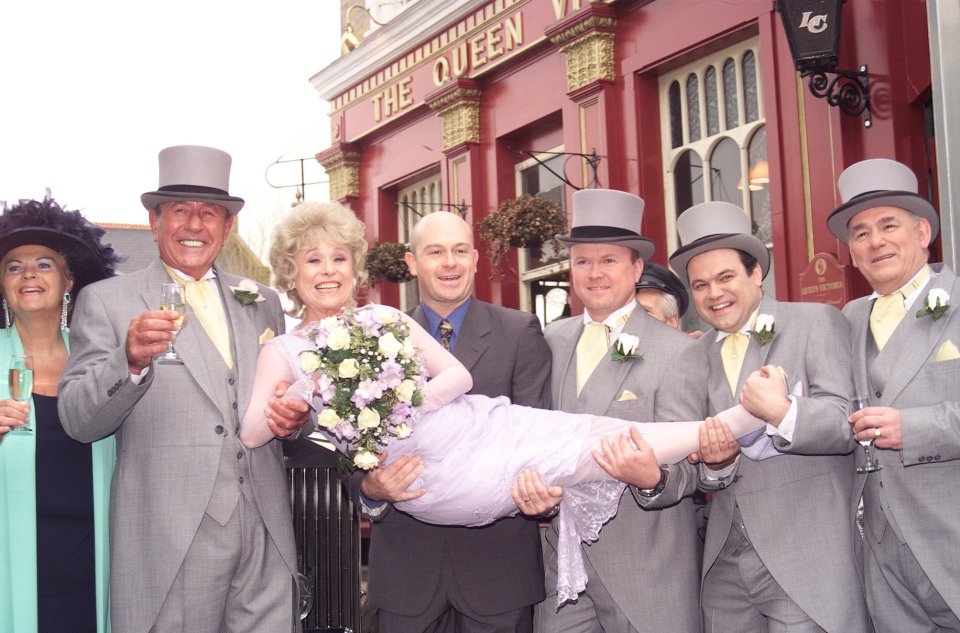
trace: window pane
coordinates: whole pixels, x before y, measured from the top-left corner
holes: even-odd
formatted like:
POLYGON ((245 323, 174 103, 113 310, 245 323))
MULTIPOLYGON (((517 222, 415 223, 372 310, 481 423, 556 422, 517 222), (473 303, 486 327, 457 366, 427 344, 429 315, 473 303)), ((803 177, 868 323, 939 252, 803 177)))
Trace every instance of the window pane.
POLYGON ((678 215, 690 207, 704 201, 704 184, 702 180, 702 160, 693 150, 687 150, 680 155, 674 167, 674 185, 676 204, 678 215))
POLYGON ((686 83, 687 105, 687 114, 689 134, 689 142, 693 142, 699 140, 701 136, 699 106, 699 98, 698 79, 696 74, 690 74, 687 79, 686 83))
POLYGON ((769 165, 767 159, 767 154, 765 126, 760 126, 751 138, 748 147, 748 156, 750 168, 750 196, 754 235, 766 244, 772 244, 772 236, 769 185, 769 165))
POLYGON ((728 58, 723 65, 723 86, 725 106, 725 125, 726 129, 731 129, 739 126, 738 100, 736 82, 736 65, 733 59, 728 58))
POLYGON ((746 122, 756 121, 759 117, 758 89, 756 73, 756 62, 754 53, 748 50, 743 57, 743 79, 744 99, 746 122))
POLYGON ((704 76, 704 97, 706 108, 707 130, 707 137, 720 133, 719 118, 719 104, 716 69, 711 65, 706 70, 704 76))
POLYGON ((725 138, 715 146, 710 158, 710 168, 712 175, 712 200, 730 202, 742 207, 743 203, 741 192, 738 188, 742 189, 740 162, 740 153, 737 145, 731 138, 725 138))
POLYGON ((678 82, 675 81, 670 84, 669 91, 669 109, 671 142, 671 148, 677 148, 683 144, 682 116, 681 109, 680 87, 678 82))

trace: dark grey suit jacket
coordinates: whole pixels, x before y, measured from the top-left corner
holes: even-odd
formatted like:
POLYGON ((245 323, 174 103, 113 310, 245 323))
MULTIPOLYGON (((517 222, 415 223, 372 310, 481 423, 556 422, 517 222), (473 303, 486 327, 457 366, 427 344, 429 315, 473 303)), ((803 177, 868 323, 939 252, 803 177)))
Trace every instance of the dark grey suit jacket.
MULTIPOLYGON (((372 603, 389 611, 406 615, 416 615, 423 611, 437 590, 442 564, 451 567, 459 588, 471 608, 482 614, 502 613, 539 602, 544 596, 542 559, 537 522, 521 517, 506 518, 481 528, 447 527, 423 523, 397 510, 390 508, 374 520, 370 546, 368 594, 372 603)), ((473 393, 494 397, 505 396, 520 405, 548 408, 550 403, 550 355, 537 318, 533 315, 488 304, 473 298, 453 353, 473 375, 473 393)), ((350 477, 347 483, 353 498, 357 501, 362 475, 350 477)), ((423 311, 418 307, 410 315, 426 328, 423 311)))

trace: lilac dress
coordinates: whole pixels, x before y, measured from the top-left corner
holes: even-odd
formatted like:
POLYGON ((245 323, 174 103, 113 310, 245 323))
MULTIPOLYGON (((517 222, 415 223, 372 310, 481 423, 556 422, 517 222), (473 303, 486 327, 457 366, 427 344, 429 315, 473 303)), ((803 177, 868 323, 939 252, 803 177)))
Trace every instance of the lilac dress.
MULTIPOLYGON (((565 488, 559 514, 559 558, 558 601, 573 600, 586 585, 580 543, 595 541, 603 524, 615 515, 625 484, 610 478, 595 462, 590 451, 598 447, 602 437, 628 432, 632 425, 640 430, 662 464, 678 462, 697 449, 700 421, 650 424, 512 405, 507 397, 493 398, 480 395, 463 395, 472 384, 467 371, 421 327, 404 315, 416 345, 422 350, 431 379, 427 385, 424 402, 410 437, 389 441, 387 463, 405 454, 419 455, 424 464, 423 474, 410 488, 425 488, 427 492, 414 500, 395 504, 397 509, 425 522, 443 525, 481 526, 520 512, 511 496, 511 487, 521 469, 537 470, 547 484, 565 488)), ((310 327, 303 327, 267 342, 259 360, 253 398, 243 422, 244 429, 257 424, 274 385, 281 380, 311 384, 297 362, 299 353, 313 347, 304 334, 310 327)), ((726 417, 737 436, 759 428, 764 423, 744 413, 726 417)), ((346 445, 319 429, 311 435, 344 450, 346 445)))

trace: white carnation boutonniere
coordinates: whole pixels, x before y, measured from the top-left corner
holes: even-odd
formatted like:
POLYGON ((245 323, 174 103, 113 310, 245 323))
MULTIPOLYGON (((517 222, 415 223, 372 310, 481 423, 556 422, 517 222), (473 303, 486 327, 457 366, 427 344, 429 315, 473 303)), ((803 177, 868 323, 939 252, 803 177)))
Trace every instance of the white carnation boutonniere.
POLYGON ((622 362, 633 359, 639 360, 643 360, 643 354, 637 353, 636 350, 640 341, 639 337, 621 332, 613 342, 613 349, 610 360, 622 362))
POLYGON ((767 314, 759 314, 756 321, 754 328, 751 333, 756 341, 762 346, 772 341, 776 334, 774 319, 773 315, 767 314))
POLYGON ((256 306, 257 303, 265 301, 265 298, 260 294, 258 285, 253 281, 249 279, 243 279, 237 287, 229 287, 236 299, 244 306, 252 305, 256 306))
POLYGON ((929 291, 924 300, 923 308, 916 313, 916 317, 919 318, 927 316, 931 316, 933 320, 939 320, 950 306, 949 301, 949 295, 945 290, 936 288, 929 291))

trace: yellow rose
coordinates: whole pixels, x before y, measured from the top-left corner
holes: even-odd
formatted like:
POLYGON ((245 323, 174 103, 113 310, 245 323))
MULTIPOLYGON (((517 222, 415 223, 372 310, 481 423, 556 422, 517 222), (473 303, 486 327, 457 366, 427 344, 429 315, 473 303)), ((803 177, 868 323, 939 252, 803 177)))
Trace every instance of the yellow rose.
POLYGON ((375 313, 379 319, 383 324, 388 324, 393 323, 397 319, 397 315, 396 311, 390 309, 385 307, 380 306, 375 309, 375 313))
POLYGON ((355 456, 353 460, 354 465, 359 468, 365 470, 373 469, 379 465, 379 460, 375 453, 368 451, 360 451, 355 456))
POLYGON ((337 426, 341 421, 340 417, 337 415, 336 411, 330 408, 324 408, 318 416, 317 423, 321 426, 325 428, 331 429, 337 426))
POLYGON ((380 337, 378 344, 378 351, 384 356, 391 359, 396 357, 402 349, 402 345, 393 334, 389 332, 380 337))
POLYGON ((342 378, 352 378, 358 375, 360 368, 359 362, 355 359, 349 358, 341 362, 338 367, 338 375, 342 378))
POLYGON ((324 329, 328 331, 338 326, 339 321, 337 317, 325 317, 319 321, 319 326, 324 329))
POLYGON ((329 331, 327 338, 327 346, 332 350, 337 350, 348 349, 350 342, 350 333, 344 328, 338 327, 329 331))
POLYGON ((409 379, 405 379, 396 387, 395 392, 400 401, 405 402, 411 402, 413 395, 416 390, 416 383, 409 379))
POLYGON ((302 371, 308 374, 315 372, 320 369, 321 363, 321 356, 317 352, 311 351, 305 351, 300 354, 300 364, 302 371))
POLYGON ((368 407, 364 407, 359 411, 357 418, 357 425, 359 429, 374 429, 378 427, 380 423, 380 416, 377 411, 368 407))
POLYGON ((403 340, 403 344, 401 354, 405 358, 411 358, 415 355, 416 351, 412 341, 412 338, 408 336, 403 340))
POLYGON ((412 429, 409 425, 405 423, 401 423, 395 427, 393 433, 400 439, 404 439, 410 436, 412 429))

